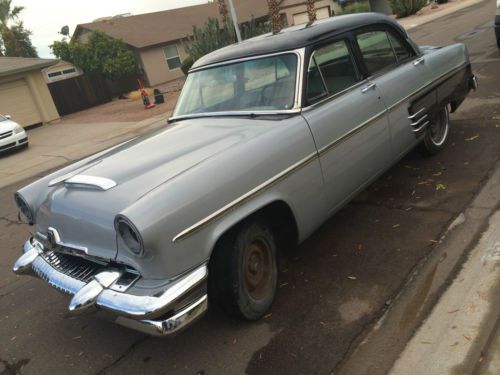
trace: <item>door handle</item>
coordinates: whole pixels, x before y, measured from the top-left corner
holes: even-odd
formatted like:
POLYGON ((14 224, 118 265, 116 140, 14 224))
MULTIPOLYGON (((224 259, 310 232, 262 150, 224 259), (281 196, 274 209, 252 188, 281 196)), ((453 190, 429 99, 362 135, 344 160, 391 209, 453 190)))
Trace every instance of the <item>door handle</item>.
POLYGON ((376 85, 375 83, 370 83, 361 90, 362 93, 366 93, 371 90, 374 89, 375 89, 376 85))
POLYGON ((414 67, 415 66, 418 66, 419 64, 423 64, 425 61, 424 57, 422 57, 418 59, 413 62, 414 67))

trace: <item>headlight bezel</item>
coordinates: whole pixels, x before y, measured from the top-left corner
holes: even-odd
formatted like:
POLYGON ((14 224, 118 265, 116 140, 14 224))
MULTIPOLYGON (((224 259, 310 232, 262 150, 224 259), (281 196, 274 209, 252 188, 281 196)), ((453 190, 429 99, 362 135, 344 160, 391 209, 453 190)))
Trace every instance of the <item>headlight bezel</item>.
POLYGON ((120 238, 125 246, 133 255, 138 256, 142 256, 144 253, 144 243, 140 232, 134 224, 125 216, 120 214, 115 217, 114 224, 116 233, 120 238))
POLYGON ((18 208, 20 220, 24 222, 29 225, 34 225, 35 221, 35 217, 34 212, 32 208, 28 203, 27 201, 20 193, 16 192, 14 196, 15 201, 18 208))

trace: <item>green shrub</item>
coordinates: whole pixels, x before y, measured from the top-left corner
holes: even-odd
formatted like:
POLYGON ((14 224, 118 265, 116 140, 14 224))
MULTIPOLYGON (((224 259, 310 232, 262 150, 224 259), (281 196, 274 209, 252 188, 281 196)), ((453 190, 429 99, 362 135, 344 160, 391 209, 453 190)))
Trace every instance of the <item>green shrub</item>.
POLYGON ((187 56, 182 62, 180 67, 182 71, 185 75, 187 75, 189 70, 192 66, 194 63, 194 61, 191 56, 187 56))
POLYGON ((370 12, 371 10, 370 6, 368 2, 360 3, 355 2, 345 7, 340 11, 336 12, 336 15, 342 15, 354 13, 359 13, 370 12))
POLYGON ((393 12, 398 18, 408 16, 414 14, 427 4, 427 0, 390 0, 390 4, 393 12))

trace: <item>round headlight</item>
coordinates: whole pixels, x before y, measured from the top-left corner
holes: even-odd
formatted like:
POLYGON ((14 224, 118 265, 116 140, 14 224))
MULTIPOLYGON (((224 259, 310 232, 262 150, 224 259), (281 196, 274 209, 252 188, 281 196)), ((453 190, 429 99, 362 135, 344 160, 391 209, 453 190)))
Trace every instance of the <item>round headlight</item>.
POLYGON ((15 201, 18 207, 21 217, 23 221, 30 225, 34 225, 34 215, 32 210, 24 198, 18 193, 16 193, 15 196, 15 201))
POLYGON ((115 227, 118 234, 121 238, 129 250, 135 254, 140 255, 143 251, 143 246, 142 239, 138 230, 129 220, 122 216, 118 216, 115 220, 115 227))
POLYGON ((24 130, 20 125, 16 125, 13 130, 14 134, 17 134, 23 132, 24 130))

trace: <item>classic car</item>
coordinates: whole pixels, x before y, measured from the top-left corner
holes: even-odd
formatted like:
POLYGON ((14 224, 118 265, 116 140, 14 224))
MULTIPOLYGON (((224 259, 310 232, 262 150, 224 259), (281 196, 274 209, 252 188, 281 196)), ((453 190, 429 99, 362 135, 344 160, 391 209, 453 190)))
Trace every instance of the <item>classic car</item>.
POLYGON ((35 274, 52 286, 70 295, 69 312, 73 314, 100 311, 120 324, 154 335, 170 335, 189 324, 206 310, 209 303, 217 304, 230 314, 252 321, 261 318, 270 308, 277 290, 277 254, 303 241, 326 220, 415 146, 432 155, 445 148, 449 133, 449 111, 455 111, 476 83, 464 44, 442 47, 418 47, 399 24, 384 15, 372 13, 335 17, 257 37, 220 49, 199 59, 191 69, 168 126, 89 157, 22 188, 14 195, 23 221, 33 226, 32 236, 23 246, 24 253, 14 265, 14 272, 35 274))
POLYGON ((13 149, 27 147, 29 143, 27 135, 24 129, 18 124, 12 120, 10 115, 0 115, 0 152, 2 153, 13 149))
POLYGON ((498 48, 500 49, 500 0, 497 0, 496 6, 497 8, 497 10, 495 18, 495 26, 494 24, 495 30, 495 34, 498 48))

